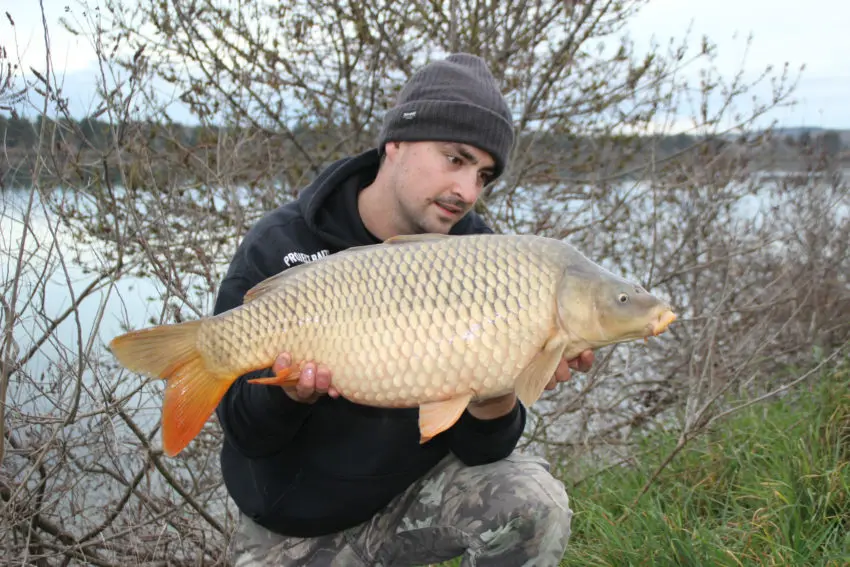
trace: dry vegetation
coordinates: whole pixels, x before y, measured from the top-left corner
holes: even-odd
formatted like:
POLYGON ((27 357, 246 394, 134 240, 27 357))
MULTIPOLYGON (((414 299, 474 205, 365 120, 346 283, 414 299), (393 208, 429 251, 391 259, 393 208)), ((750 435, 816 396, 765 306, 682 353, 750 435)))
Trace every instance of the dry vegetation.
POLYGON ((635 446, 644 432, 666 428, 679 436, 663 468, 693 439, 743 406, 791 393, 820 369, 846 357, 850 330, 850 201, 846 181, 830 154, 800 147, 795 175, 770 175, 772 131, 754 125, 767 111, 789 102, 794 87, 788 68, 766 69, 763 75, 722 77, 713 66, 717 51, 708 39, 690 38, 640 54, 616 38, 641 2, 628 0, 483 4, 466 0, 397 3, 299 0, 294 2, 189 0, 128 6, 108 0, 100 8, 72 5, 66 25, 90 36, 101 57, 92 115, 110 125, 103 142, 86 147, 79 120, 69 118, 54 68, 17 69, 13 12, 4 24, 0 105, 11 111, 25 107, 19 91, 45 94, 33 155, 23 162, 3 161, 0 171, 30 179, 28 186, 4 193, 0 242, 2 305, 0 345, 0 390, 4 453, 0 453, 0 558, 11 564, 222 564, 234 517, 217 473, 219 429, 214 421, 180 458, 164 458, 159 447, 159 383, 147 384, 117 367, 103 345, 122 328, 209 315, 215 291, 241 235, 261 214, 289 199, 330 160, 366 149, 404 79, 425 59, 461 49, 486 57, 513 107, 520 138, 511 172, 488 191, 480 209, 497 229, 564 237, 611 270, 631 275, 673 302, 682 317, 662 339, 598 352, 596 365, 536 406, 524 445, 557 461, 568 485, 581 482, 605 467, 642 460, 635 446), (190 145, 169 117, 164 84, 212 134, 190 145), (675 152, 659 152, 659 138, 685 119, 694 143, 675 152), (753 105, 753 93, 767 93, 753 105))

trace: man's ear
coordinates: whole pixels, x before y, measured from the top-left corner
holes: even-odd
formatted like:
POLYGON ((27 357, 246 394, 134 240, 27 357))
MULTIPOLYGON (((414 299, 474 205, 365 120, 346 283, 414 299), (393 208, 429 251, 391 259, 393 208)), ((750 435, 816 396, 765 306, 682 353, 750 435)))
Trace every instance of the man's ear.
POLYGON ((400 142, 396 141, 390 141, 385 144, 384 154, 388 157, 393 159, 398 152, 400 146, 400 142))

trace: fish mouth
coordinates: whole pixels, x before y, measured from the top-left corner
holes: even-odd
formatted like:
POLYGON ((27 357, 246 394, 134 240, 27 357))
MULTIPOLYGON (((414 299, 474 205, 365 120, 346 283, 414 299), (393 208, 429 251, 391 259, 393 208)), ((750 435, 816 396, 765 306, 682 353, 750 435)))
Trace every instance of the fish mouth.
POLYGON ((647 336, 657 336, 665 331, 671 323, 677 319, 677 316, 671 309, 667 308, 660 313, 655 321, 650 322, 647 326, 647 336))

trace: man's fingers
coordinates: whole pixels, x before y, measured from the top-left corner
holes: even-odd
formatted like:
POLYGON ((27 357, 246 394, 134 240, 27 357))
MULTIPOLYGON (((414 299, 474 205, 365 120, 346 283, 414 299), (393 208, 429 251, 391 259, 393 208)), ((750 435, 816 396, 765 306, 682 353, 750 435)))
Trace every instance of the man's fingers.
POLYGON ((303 399, 307 399, 313 395, 315 388, 315 367, 309 362, 303 369, 300 374, 299 380, 296 389, 298 396, 303 399))
POLYGON ((581 352, 579 356, 574 358, 569 361, 568 367, 582 372, 588 372, 591 368, 595 360, 595 356, 592 350, 586 350, 581 352))
POLYGON ((589 372, 595 360, 595 356, 593 350, 585 350, 580 354, 577 369, 581 372, 589 372))
POLYGON ((315 389, 318 391, 323 393, 328 392, 331 384, 331 374, 329 369, 324 365, 320 364, 316 370, 315 381, 315 389))
POLYGON ((571 377, 571 370, 570 372, 571 361, 567 361, 563 359, 559 363, 555 371, 554 380, 558 382, 563 382, 568 381, 571 377))
MULTIPOLYGON (((332 376, 330 369, 325 365, 308 362, 299 369, 296 367, 293 371, 292 376, 298 376, 298 383, 293 387, 284 387, 291 397, 294 396, 304 402, 311 402, 326 393, 335 398, 340 396, 339 392, 331 386, 332 376)), ((274 373, 279 373, 292 365, 291 354, 282 352, 275 360, 272 369, 274 373)))
POLYGON ((594 360, 594 354, 590 349, 582 352, 579 356, 569 360, 562 359, 559 363, 552 378, 546 386, 547 391, 555 388, 557 383, 569 381, 572 377, 572 368, 581 372, 586 372, 590 370, 594 360))
POLYGON ((275 360, 272 370, 276 374, 287 368, 291 365, 291 356, 287 353, 281 353, 275 360))

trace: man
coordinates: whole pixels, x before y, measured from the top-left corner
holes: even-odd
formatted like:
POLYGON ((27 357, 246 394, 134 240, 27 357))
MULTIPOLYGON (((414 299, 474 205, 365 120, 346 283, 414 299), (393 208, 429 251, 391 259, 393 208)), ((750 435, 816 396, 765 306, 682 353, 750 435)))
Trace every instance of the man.
MULTIPOLYGON (((216 411, 226 437, 220 458, 225 484, 243 516, 232 546, 238 565, 419 565, 464 555, 464 565, 557 565, 568 542, 572 514, 563 485, 548 473, 545 461, 513 452, 525 426, 526 410, 513 394, 471 405, 452 428, 420 446, 416 409, 381 409, 349 403, 333 388, 333 370, 313 361, 291 361, 287 353, 280 353, 269 376, 293 363, 300 369, 297 387, 250 385, 243 376, 231 388, 216 411)), ((474 55, 456 54, 420 69, 401 92, 398 105, 387 113, 377 148, 332 164, 292 202, 266 215, 245 237, 222 284, 215 309, 216 314, 240 305, 247 290, 277 272, 354 246, 378 243, 394 235, 429 232, 459 234, 493 232, 472 210, 483 189, 504 171, 514 138, 510 112, 487 66, 474 55)), ((576 361, 563 361, 548 387, 569 378, 569 364, 586 371, 593 359, 589 351, 576 361)))

